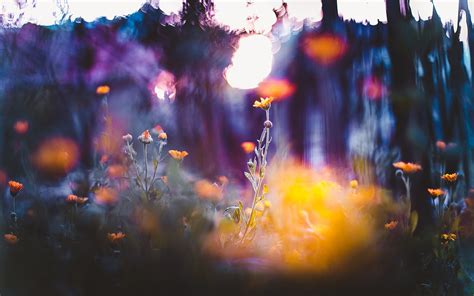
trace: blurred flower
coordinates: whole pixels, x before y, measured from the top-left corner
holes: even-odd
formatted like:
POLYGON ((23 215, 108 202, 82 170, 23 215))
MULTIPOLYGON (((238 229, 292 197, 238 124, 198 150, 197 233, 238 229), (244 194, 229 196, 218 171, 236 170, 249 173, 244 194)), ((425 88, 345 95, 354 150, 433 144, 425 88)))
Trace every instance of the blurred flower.
POLYGON ((287 80, 283 79, 268 79, 260 83, 257 91, 260 96, 265 97, 272 97, 276 100, 284 99, 292 95, 295 90, 295 86, 287 80))
POLYGON ((260 101, 256 100, 253 105, 253 107, 258 108, 260 108, 264 110, 268 110, 271 106, 273 99, 272 97, 267 97, 265 98, 260 98, 260 101))
POLYGON ((171 157, 176 160, 182 160, 187 156, 189 155, 188 152, 184 151, 173 150, 169 150, 168 152, 171 157))
POLYGON ((457 235, 453 233, 446 233, 441 235, 442 243, 445 244, 451 241, 455 241, 457 239, 457 235))
POLYGON ((401 162, 395 162, 397 163, 393 163, 393 166, 398 169, 402 170, 403 172, 408 174, 417 172, 422 170, 422 168, 420 165, 408 162, 409 163, 401 162))
POLYGON ((200 199, 216 202, 222 199, 222 192, 220 188, 214 184, 206 180, 200 180, 196 182, 195 181, 194 190, 200 199))
POLYGON ((376 100, 381 98, 383 93, 384 87, 382 83, 378 78, 374 76, 369 76, 371 77, 366 78, 363 83, 363 92, 368 98, 372 100, 376 100))
POLYGON ((100 204, 106 205, 113 204, 118 201, 118 196, 117 192, 113 189, 105 187, 101 187, 95 191, 96 202, 100 204))
POLYGON ((16 196, 23 188, 23 184, 15 181, 9 181, 8 183, 10 190, 10 192, 12 196, 16 196))
POLYGON ((156 125, 156 126, 152 128, 151 133, 152 131, 152 134, 156 135, 160 135, 159 134, 164 132, 163 128, 159 125, 156 125))
POLYGON ((269 200, 265 200, 264 203, 265 208, 271 208, 272 205, 270 201, 269 200))
POLYGON ((158 139, 162 141, 166 141, 167 139, 167 134, 164 132, 163 132, 158 135, 158 139))
POLYGON ((455 182, 457 180, 458 176, 458 174, 457 173, 454 173, 450 174, 445 174, 441 176, 442 179, 448 182, 455 182))
POLYGON ((108 161, 109 160, 109 156, 105 154, 103 155, 102 155, 99 162, 101 165, 105 165, 108 161))
POLYGON ((29 127, 29 125, 28 121, 24 120, 19 120, 15 122, 14 127, 15 132, 19 134, 24 134, 28 131, 29 127))
POLYGON ((161 179, 163 183, 167 185, 168 183, 168 177, 167 176, 163 176, 159 179, 161 179))
POLYGON ((435 198, 436 198, 444 194, 445 194, 444 190, 440 189, 441 188, 437 189, 433 189, 429 188, 427 190, 432 197, 435 198))
POLYGON ((17 236, 13 234, 6 234, 4 235, 4 239, 8 244, 12 244, 12 245, 16 244, 19 240, 17 236))
POLYGON ((71 194, 67 196, 66 201, 66 202, 71 203, 83 204, 87 202, 88 198, 84 197, 79 197, 75 195, 71 194))
POLYGON ((255 148, 255 143, 251 142, 242 142, 241 145, 241 147, 245 153, 249 154, 253 152, 255 148))
POLYGON ((167 71, 161 71, 160 73, 154 80, 151 87, 156 96, 160 100, 167 100, 174 101, 176 94, 176 85, 175 76, 171 73, 167 71))
POLYGON ((123 136, 122 135, 122 139, 126 142, 131 142, 133 138, 131 134, 127 134, 123 136))
POLYGON ((113 165, 110 165, 107 169, 107 174, 109 178, 115 179, 123 177, 126 172, 126 168, 124 166, 117 164, 113 165))
POLYGON ((330 64, 336 61, 342 57, 345 53, 347 49, 346 42, 342 38, 337 35, 329 34, 322 34, 318 36, 310 36, 305 38, 303 42, 304 51, 307 56, 312 59, 319 63, 326 65, 330 64))
POLYGON ((446 143, 444 141, 438 140, 436 143, 436 147, 440 150, 445 150, 446 148, 446 143))
POLYGON ((44 173, 55 175, 64 175, 72 169, 77 164, 79 157, 79 148, 75 141, 65 138, 58 138, 60 137, 48 139, 41 143, 39 147, 33 155, 33 162, 38 170, 44 173))
POLYGON ((109 93, 110 91, 110 87, 106 85, 101 85, 96 88, 96 93, 100 95, 105 95, 109 93))
POLYGON ((120 232, 116 233, 108 233, 107 235, 107 239, 112 243, 117 243, 126 237, 126 235, 124 233, 120 232))
POLYGON ((138 140, 144 144, 151 144, 149 143, 153 142, 153 139, 149 131, 150 130, 145 130, 138 138, 138 140))
POLYGON ((389 223, 387 223, 384 225, 387 230, 393 230, 397 227, 398 223, 398 221, 394 220, 390 221, 389 223))
POLYGON ((351 180, 350 182, 350 186, 352 189, 356 189, 358 186, 359 185, 357 180, 351 180))
POLYGON ((222 186, 224 186, 228 184, 229 183, 229 179, 225 176, 219 176, 218 179, 219 184, 222 186))

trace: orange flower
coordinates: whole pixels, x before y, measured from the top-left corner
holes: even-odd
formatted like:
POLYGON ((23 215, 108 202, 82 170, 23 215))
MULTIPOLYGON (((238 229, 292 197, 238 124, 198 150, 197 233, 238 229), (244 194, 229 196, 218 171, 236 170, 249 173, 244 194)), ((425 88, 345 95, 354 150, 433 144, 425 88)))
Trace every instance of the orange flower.
POLYGON ((23 188, 23 184, 20 183, 15 181, 9 181, 8 183, 10 190, 10 192, 12 196, 16 196, 23 188))
POLYGON ((219 176, 218 179, 219 184, 222 186, 224 186, 228 184, 229 183, 229 179, 225 176, 219 176))
POLYGON ((96 201, 97 203, 102 204, 114 204, 118 199, 118 195, 116 191, 110 188, 105 187, 101 187, 95 191, 96 201))
POLYGON ((401 162, 395 162, 397 163, 393 163, 393 166, 398 169, 402 170, 403 172, 408 174, 417 172, 422 170, 422 168, 420 165, 408 162, 409 163, 401 162))
POLYGON ((272 101, 274 100, 273 97, 268 97, 264 98, 260 98, 260 101, 256 100, 253 105, 253 107, 258 108, 260 108, 264 110, 268 110, 271 106, 272 101))
POLYGON ((151 144, 149 143, 153 142, 153 139, 149 131, 150 130, 145 130, 138 138, 138 140, 144 144, 151 144))
POLYGON ((397 227, 398 223, 398 221, 394 220, 390 221, 389 223, 387 223, 384 225, 387 230, 393 230, 397 227))
POLYGON ((436 143, 436 147, 440 150, 445 150, 446 146, 446 143, 444 141, 438 140, 436 143))
POLYGON ((16 133, 20 134, 24 134, 28 131, 29 125, 28 121, 24 120, 18 120, 20 121, 16 121, 16 123, 14 125, 14 129, 16 133))
POLYGON ((16 244, 19 240, 17 236, 13 234, 6 234, 4 235, 4 239, 8 244, 12 244, 12 245, 16 244))
POLYGON ((107 163, 109 159, 109 156, 105 154, 101 156, 100 161, 99 161, 101 165, 103 165, 107 163))
POLYGON ((222 199, 222 192, 219 187, 206 180, 200 180, 195 183, 194 189, 196 193, 201 199, 206 200, 214 201, 216 202, 222 199))
POLYGON ((241 147, 245 153, 249 154, 253 152, 255 148, 255 143, 251 142, 242 142, 241 145, 241 147))
POLYGON ((164 132, 163 128, 159 125, 156 125, 156 126, 152 128, 152 133, 158 135, 159 135, 159 134, 164 132))
POLYGON ((432 197, 435 198, 440 196, 446 193, 445 192, 445 191, 441 189, 434 189, 428 188, 427 190, 432 197))
POLYGON ((348 47, 346 41, 337 35, 336 35, 326 33, 321 35, 315 36, 309 36, 304 39, 303 44, 303 48, 306 55, 310 58, 321 64, 326 65, 330 64, 336 61, 342 57, 346 52, 348 47))
POLYGON ((188 152, 184 151, 173 150, 169 150, 168 152, 171 157, 176 160, 182 160, 187 156, 189 155, 188 152))
POLYGON ((116 233, 108 233, 107 235, 107 239, 112 243, 116 243, 120 241, 127 236, 124 233, 120 232, 116 233))
POLYGON ((442 176, 440 177, 444 180, 450 182, 455 182, 457 179, 458 175, 457 173, 454 173, 450 174, 445 174, 442 176))
POLYGON ((96 88, 96 93, 100 95, 105 95, 109 93, 110 91, 110 87, 106 85, 101 85, 96 88))
POLYGON ((116 179, 123 177, 126 171, 125 167, 121 165, 110 165, 107 169, 107 174, 109 178, 116 179))
POLYGON ((164 132, 160 133, 158 136, 159 140, 166 141, 167 139, 167 134, 164 132))
POLYGON ((66 202, 71 203, 83 204, 87 202, 88 198, 84 197, 79 197, 75 195, 71 194, 67 196, 66 201, 66 202))

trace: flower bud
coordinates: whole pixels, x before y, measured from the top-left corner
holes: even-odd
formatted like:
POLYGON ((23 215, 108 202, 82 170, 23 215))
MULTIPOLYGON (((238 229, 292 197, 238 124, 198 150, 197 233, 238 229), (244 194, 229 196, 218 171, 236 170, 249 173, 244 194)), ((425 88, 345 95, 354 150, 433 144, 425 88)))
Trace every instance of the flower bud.
POLYGON ((264 123, 264 127, 267 128, 272 128, 273 125, 271 121, 270 120, 266 120, 264 123))
POLYGON ((133 138, 131 134, 127 134, 123 136, 122 135, 122 139, 126 142, 128 142, 132 141, 133 138))

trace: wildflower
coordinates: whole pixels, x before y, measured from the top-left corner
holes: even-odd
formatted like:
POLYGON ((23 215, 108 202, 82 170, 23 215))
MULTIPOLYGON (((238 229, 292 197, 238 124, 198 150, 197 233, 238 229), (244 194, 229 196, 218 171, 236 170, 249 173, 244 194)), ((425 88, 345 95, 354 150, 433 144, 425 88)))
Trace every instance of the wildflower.
POLYGON ((166 141, 167 139, 167 134, 164 132, 163 132, 158 135, 158 139, 162 141, 166 141))
POLYGON ((150 130, 145 130, 138 138, 138 140, 144 144, 151 144, 149 143, 153 142, 153 139, 149 131, 150 130))
POLYGON ((457 173, 454 173, 450 174, 445 174, 442 176, 440 177, 444 180, 450 182, 455 182, 457 179, 458 175, 457 173))
POLYGON ((445 244, 446 244, 451 241, 452 242, 456 240, 457 239, 457 235, 453 233, 445 233, 441 235, 442 243, 445 244))
POLYGON ((351 180, 350 182, 350 186, 352 189, 356 189, 358 186, 359 185, 357 180, 351 180))
POLYGON ((124 233, 120 232, 116 233, 108 233, 107 235, 107 239, 112 243, 116 243, 122 240, 122 239, 126 237, 126 235, 124 233))
POLYGON ((88 198, 84 197, 79 197, 75 195, 71 194, 67 196, 66 201, 66 202, 71 203, 83 204, 87 202, 88 198))
POLYGON ((170 156, 174 159, 180 161, 178 160, 183 160, 185 157, 189 155, 187 151, 169 150, 168 152, 170 156))
POLYGON ((126 171, 125 167, 121 165, 110 165, 107 169, 107 174, 109 178, 115 179, 123 177, 126 171))
POLYGON ((110 87, 106 85, 101 85, 96 88, 96 93, 100 95, 105 95, 109 93, 110 91, 110 87))
POLYGON ((15 132, 19 134, 24 134, 28 131, 29 125, 28 121, 24 120, 20 120, 15 122, 14 127, 15 132))
POLYGON ((253 107, 258 108, 260 108, 264 110, 268 110, 271 106, 273 99, 272 97, 267 97, 265 98, 260 98, 260 101, 256 100, 253 105, 253 107))
POLYGON ((436 198, 446 193, 445 192, 445 191, 441 189, 434 189, 428 188, 427 190, 432 197, 435 198, 436 198))
POLYGON ((99 162, 101 165, 105 165, 108 161, 109 160, 109 156, 105 154, 103 155, 102 155, 99 162))
POLYGON ((389 223, 387 223, 384 225, 387 230, 393 230, 397 227, 398 223, 398 221, 394 220, 390 221, 389 223))
POLYGON ((222 199, 222 192, 219 187, 206 180, 200 180, 195 183, 194 188, 194 189, 196 193, 201 199, 206 200, 214 201, 216 202, 222 199))
POLYGON ((12 196, 16 196, 23 188, 23 184, 15 181, 9 181, 8 183, 10 190, 10 192, 12 196))
POLYGON ((78 197, 75 195, 71 194, 67 196, 66 201, 66 202, 70 203, 74 203, 76 202, 78 197))
POLYGON ((163 128, 159 125, 155 125, 157 126, 153 127, 151 132, 156 135, 158 135, 164 132, 163 128))
POLYGON ((218 179, 219 184, 222 186, 224 186, 228 184, 229 183, 229 179, 225 176, 219 176, 218 179))
POLYGON ((118 195, 116 191, 110 188, 105 187, 101 187, 95 191, 96 202, 100 204, 114 204, 118 199, 118 195))
POLYGON ((436 143, 436 147, 440 150, 445 150, 446 148, 446 143, 444 141, 438 140, 436 143))
POLYGON ((122 139, 126 142, 127 142, 127 143, 132 141, 133 138, 131 134, 127 134, 123 136, 122 135, 122 139))
POLYGON ((242 142, 241 145, 241 147, 245 153, 249 154, 253 152, 255 148, 255 143, 251 142, 242 142))
POLYGON ((393 163, 393 166, 398 169, 402 170, 404 173, 408 173, 408 174, 417 172, 422 170, 422 168, 420 165, 408 162, 409 163, 401 162, 395 162, 397 163, 393 163))
POLYGON ((16 244, 19 240, 17 236, 13 234, 6 234, 4 235, 4 239, 8 244, 12 244, 12 245, 16 244))

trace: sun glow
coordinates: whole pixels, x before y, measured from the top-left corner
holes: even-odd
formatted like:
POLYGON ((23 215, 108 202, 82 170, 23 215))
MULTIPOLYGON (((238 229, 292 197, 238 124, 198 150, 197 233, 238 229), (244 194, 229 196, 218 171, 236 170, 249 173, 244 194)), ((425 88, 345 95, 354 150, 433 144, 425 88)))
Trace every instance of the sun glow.
POLYGON ((225 77, 230 86, 241 89, 252 89, 257 87, 259 83, 265 79, 271 73, 273 59, 272 44, 269 38, 263 35, 257 34, 240 37, 238 47, 233 56, 232 63, 225 71, 225 77))

